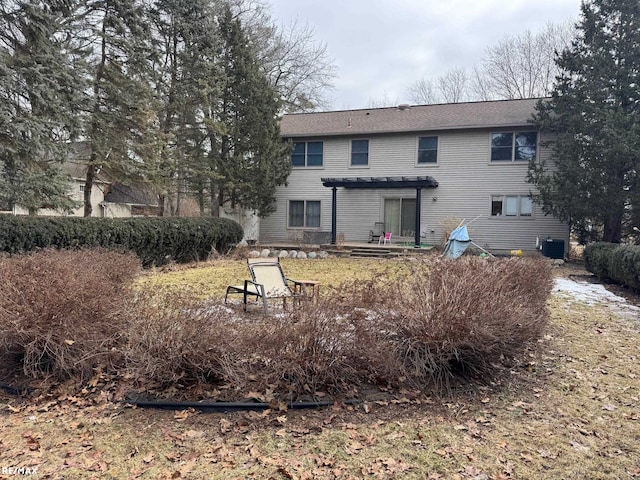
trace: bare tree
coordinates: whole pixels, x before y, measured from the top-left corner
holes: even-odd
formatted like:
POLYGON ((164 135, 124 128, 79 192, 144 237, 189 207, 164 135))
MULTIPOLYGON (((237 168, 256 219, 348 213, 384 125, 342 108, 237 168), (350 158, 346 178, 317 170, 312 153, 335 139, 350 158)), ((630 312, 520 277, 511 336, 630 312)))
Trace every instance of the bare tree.
POLYGON ((472 70, 469 89, 470 89, 470 99, 477 101, 488 101, 494 99, 489 93, 490 91, 489 78, 485 77, 482 71, 478 66, 474 66, 472 70))
POLYGON ((284 110, 288 112, 299 111, 307 111, 327 106, 326 93, 333 88, 332 82, 336 75, 336 68, 328 54, 326 44, 317 43, 314 38, 314 31, 308 24, 300 25, 297 20, 286 27, 278 28, 272 24, 267 28, 271 33, 261 52, 262 64, 272 84, 279 93, 284 103, 284 110))
POLYGON ((438 103, 438 96, 435 90, 433 83, 430 79, 422 78, 412 83, 409 87, 409 97, 411 101, 417 104, 431 104, 438 103))
POLYGON ((457 68, 450 69, 438 78, 438 90, 443 101, 447 103, 458 103, 468 99, 467 86, 467 75, 466 70, 462 67, 455 67, 457 68))
POLYGON ((431 79, 423 78, 412 83, 409 87, 409 97, 413 102, 426 104, 443 103, 456 103, 468 100, 469 96, 468 87, 468 76, 466 70, 460 66, 447 71, 438 77, 435 82, 431 79))
POLYGON ((555 62, 556 53, 562 51, 569 43, 573 35, 573 30, 570 21, 563 24, 548 23, 544 30, 535 34, 528 30, 518 35, 506 37, 502 40, 486 49, 485 54, 474 76, 474 92, 482 98, 500 98, 509 99, 543 97, 549 94, 558 71, 555 62))
POLYGON ((556 55, 564 50, 570 43, 574 34, 573 21, 567 21, 560 24, 548 23, 542 31, 535 34, 528 30, 516 35, 508 36, 497 43, 488 47, 479 65, 472 66, 469 73, 465 68, 459 67, 451 69, 435 79, 424 78, 416 81, 409 86, 409 94, 412 101, 427 104, 443 102, 453 103, 471 100, 489 100, 543 97, 549 94, 556 76, 559 72, 555 63, 556 55))
POLYGON ((396 97, 395 99, 390 97, 387 92, 384 92, 382 96, 378 98, 370 98, 367 103, 367 108, 379 108, 392 107, 396 106, 400 103, 396 97))
POLYGON ((328 106, 327 93, 332 89, 337 70, 325 44, 316 42, 314 30, 307 24, 300 24, 297 19, 286 26, 279 26, 272 20, 268 5, 262 0, 227 0, 235 14, 242 18, 242 22, 246 27, 260 63, 272 85, 281 96, 284 112, 308 111, 328 106))

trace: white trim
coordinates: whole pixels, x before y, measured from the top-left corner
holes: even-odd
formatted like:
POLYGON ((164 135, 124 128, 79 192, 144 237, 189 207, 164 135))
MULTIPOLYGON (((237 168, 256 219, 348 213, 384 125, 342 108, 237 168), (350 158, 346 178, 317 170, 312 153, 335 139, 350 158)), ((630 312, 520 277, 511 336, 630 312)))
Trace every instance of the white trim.
POLYGON ((531 202, 531 215, 523 215, 520 213, 521 209, 521 198, 531 198, 531 194, 513 193, 494 193, 489 195, 489 210, 488 219, 507 219, 512 220, 516 219, 523 220, 533 220, 536 215, 535 202, 531 202), (508 215, 504 214, 498 215, 493 215, 493 197, 502 197, 502 212, 504 213, 506 209, 506 197, 517 197, 517 215, 508 215))
POLYGON ((414 157, 415 159, 414 166, 420 168, 438 167, 440 163, 440 135, 436 134, 420 134, 416 136, 415 147, 415 152, 414 157), (431 162, 421 163, 419 161, 419 155, 420 151, 419 144, 421 138, 428 138, 430 137, 435 137, 437 145, 436 146, 436 162, 432 163, 431 162))
MULTIPOLYGON (((349 142, 349 151, 348 164, 349 168, 359 169, 370 168, 371 160, 371 147, 372 143, 370 138, 351 138, 349 142), (353 159, 353 141, 367 141, 367 164, 363 164, 355 165, 352 163, 353 159)), ((361 153, 360 151, 355 153, 361 153)))

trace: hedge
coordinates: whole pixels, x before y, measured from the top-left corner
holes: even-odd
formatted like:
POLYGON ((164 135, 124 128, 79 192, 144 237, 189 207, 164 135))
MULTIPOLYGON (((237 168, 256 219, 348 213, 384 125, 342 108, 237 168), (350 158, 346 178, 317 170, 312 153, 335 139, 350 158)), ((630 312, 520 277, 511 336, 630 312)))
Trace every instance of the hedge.
POLYGON ((640 291, 640 246, 622 245, 602 242, 598 242, 586 246, 584 252, 585 268, 596 275, 600 279, 614 282, 640 291))
POLYGON ((214 247, 218 251, 226 251, 242 239, 243 233, 241 226, 232 220, 208 217, 186 218, 175 217, 155 218, 92 218, 70 217, 35 217, 0 215, 0 252, 15 253, 23 253, 44 248, 102 247, 134 251, 144 266, 160 265, 173 261, 181 263, 206 259, 214 247))

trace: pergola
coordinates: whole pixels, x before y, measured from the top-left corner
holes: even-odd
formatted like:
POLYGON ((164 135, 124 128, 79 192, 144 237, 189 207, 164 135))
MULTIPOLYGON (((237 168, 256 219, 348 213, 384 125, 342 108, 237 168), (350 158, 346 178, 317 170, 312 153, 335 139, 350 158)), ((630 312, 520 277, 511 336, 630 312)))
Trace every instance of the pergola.
POLYGON ((340 178, 321 178, 323 186, 332 188, 332 213, 331 244, 336 245, 337 217, 337 188, 342 187, 348 189, 399 189, 416 188, 415 237, 415 248, 420 247, 420 228, 421 206, 421 190, 424 188, 438 188, 438 182, 433 178, 429 176, 403 177, 362 177, 340 178))

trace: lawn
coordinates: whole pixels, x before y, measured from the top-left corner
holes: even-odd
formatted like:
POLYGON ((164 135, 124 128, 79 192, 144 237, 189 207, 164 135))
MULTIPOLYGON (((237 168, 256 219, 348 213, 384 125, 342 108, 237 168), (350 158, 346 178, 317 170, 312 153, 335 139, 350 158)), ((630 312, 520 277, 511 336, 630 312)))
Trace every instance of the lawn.
MULTIPOLYGON (((407 391, 391 396, 385 391, 365 404, 343 405, 314 410, 243 412, 225 414, 137 409, 108 400, 121 392, 98 372, 80 393, 72 384, 60 386, 55 395, 46 394, 36 401, 22 403, 15 397, 2 393, 0 416, 0 478, 8 477, 8 467, 37 468, 37 478, 72 478, 333 479, 370 478, 493 479, 620 479, 640 477, 640 403, 638 341, 640 337, 638 319, 602 304, 587 305, 555 293, 549 301, 551 320, 538 354, 531 354, 529 361, 506 372, 493 384, 471 387, 443 398, 407 391)), ((141 288, 167 289, 180 288, 200 298, 222 297, 226 285, 247 277, 242 261, 219 260, 214 263, 149 273, 140 282, 141 288)), ((407 265, 400 261, 330 259, 326 260, 284 260, 284 269, 290 277, 319 279, 325 289, 350 277, 386 274, 390 270, 401 275, 407 265)))

